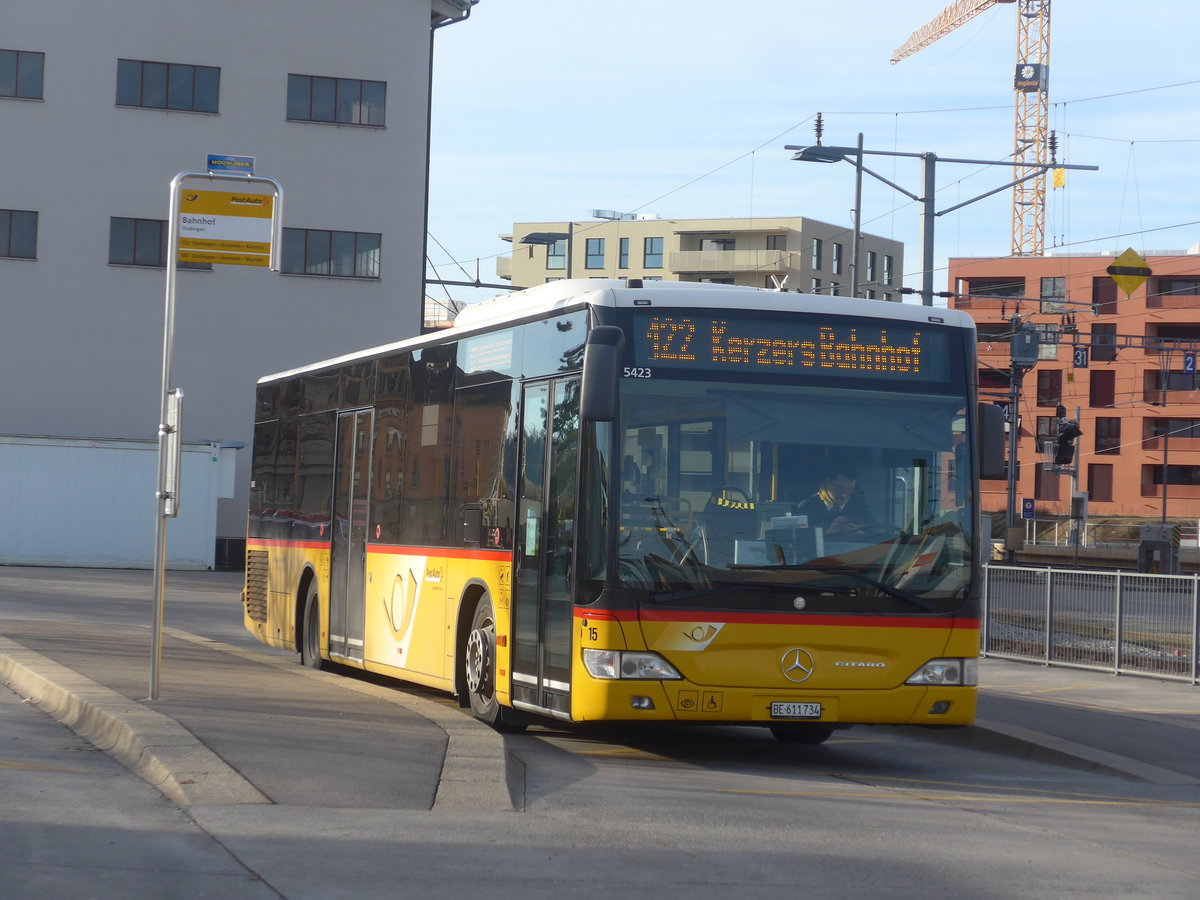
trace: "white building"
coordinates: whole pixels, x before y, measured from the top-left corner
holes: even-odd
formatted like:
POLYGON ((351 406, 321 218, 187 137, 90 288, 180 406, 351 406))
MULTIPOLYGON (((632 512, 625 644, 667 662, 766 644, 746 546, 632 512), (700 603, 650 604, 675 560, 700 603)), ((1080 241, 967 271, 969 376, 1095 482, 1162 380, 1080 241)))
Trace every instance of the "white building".
MULTIPOLYGON (((284 275, 239 265, 179 272, 173 381, 185 392, 184 440, 250 442, 257 377, 420 332, 422 314, 430 77, 435 32, 468 17, 474 0, 352 0, 334 5, 303 0, 224 0, 166 5, 134 0, 43 0, 6 6, 0 40, 0 127, 5 149, 0 175, 0 377, 5 385, 0 408, 0 433, 139 439, 156 435, 159 415, 165 279, 163 263, 170 180, 179 172, 202 170, 210 152, 254 156, 257 171, 284 185, 284 275)), ((237 497, 221 501, 218 519, 218 561, 239 559, 248 493, 249 450, 239 452, 237 497)))

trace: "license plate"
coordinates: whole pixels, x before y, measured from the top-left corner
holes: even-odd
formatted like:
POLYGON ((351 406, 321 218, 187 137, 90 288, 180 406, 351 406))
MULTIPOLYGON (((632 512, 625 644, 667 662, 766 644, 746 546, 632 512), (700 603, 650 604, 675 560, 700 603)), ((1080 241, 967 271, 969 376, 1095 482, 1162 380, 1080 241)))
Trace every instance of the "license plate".
POLYGON ((793 719, 819 719, 822 714, 822 704, 817 702, 788 702, 778 701, 771 703, 770 714, 772 718, 793 719))

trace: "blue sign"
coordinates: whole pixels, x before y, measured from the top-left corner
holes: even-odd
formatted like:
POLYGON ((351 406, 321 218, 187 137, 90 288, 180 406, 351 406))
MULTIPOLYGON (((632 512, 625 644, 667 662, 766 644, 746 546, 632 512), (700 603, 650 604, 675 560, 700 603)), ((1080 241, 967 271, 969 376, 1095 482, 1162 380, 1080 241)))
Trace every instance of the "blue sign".
POLYGON ((212 173, 228 173, 248 175, 253 175, 255 159, 254 157, 209 154, 207 158, 207 172, 212 173))
POLYGON ((1021 499, 1021 515, 1022 519, 1033 519, 1035 512, 1035 499, 1021 499))
POLYGON ((1089 347, 1078 346, 1073 349, 1073 367, 1078 368, 1088 368, 1089 358, 1089 347))
POLYGON ((1183 369, 1184 373, 1193 375, 1196 374, 1196 364, 1197 354, 1194 352, 1185 352, 1183 356, 1183 369))

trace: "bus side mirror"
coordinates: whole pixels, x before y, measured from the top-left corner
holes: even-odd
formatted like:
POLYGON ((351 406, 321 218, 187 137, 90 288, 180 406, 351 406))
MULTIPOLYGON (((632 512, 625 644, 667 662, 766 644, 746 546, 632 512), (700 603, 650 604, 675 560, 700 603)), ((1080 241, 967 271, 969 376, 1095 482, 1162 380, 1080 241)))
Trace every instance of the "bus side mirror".
POLYGON ((977 416, 979 441, 980 479, 1002 479, 1006 477, 1005 454, 1005 412, 1001 407, 988 403, 979 403, 977 416))
POLYGON ((610 422, 616 418, 618 393, 617 389, 624 352, 625 335, 617 326, 595 326, 588 334, 584 352, 580 410, 583 421, 610 422))

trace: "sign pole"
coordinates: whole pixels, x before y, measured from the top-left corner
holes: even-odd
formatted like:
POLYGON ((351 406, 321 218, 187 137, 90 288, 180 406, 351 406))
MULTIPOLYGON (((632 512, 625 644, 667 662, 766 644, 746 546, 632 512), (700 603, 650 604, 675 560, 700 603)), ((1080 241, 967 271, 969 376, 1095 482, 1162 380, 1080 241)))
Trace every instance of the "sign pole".
MULTIPOLYGON (((171 389, 175 314, 176 279, 180 237, 181 189, 187 179, 196 179, 265 185, 271 188, 275 199, 272 210, 269 266, 272 271, 279 271, 282 229, 282 186, 273 178, 252 175, 252 167, 248 174, 229 174, 225 171, 180 172, 170 182, 162 368, 158 437, 158 455, 156 493, 156 516, 151 668, 148 700, 159 700, 159 680, 161 664, 165 584, 167 519, 178 515, 180 474, 178 470, 178 458, 173 451, 181 444, 182 435, 178 433, 180 393, 171 389)), ((213 159, 244 159, 248 158, 210 157, 210 167, 213 159)))

